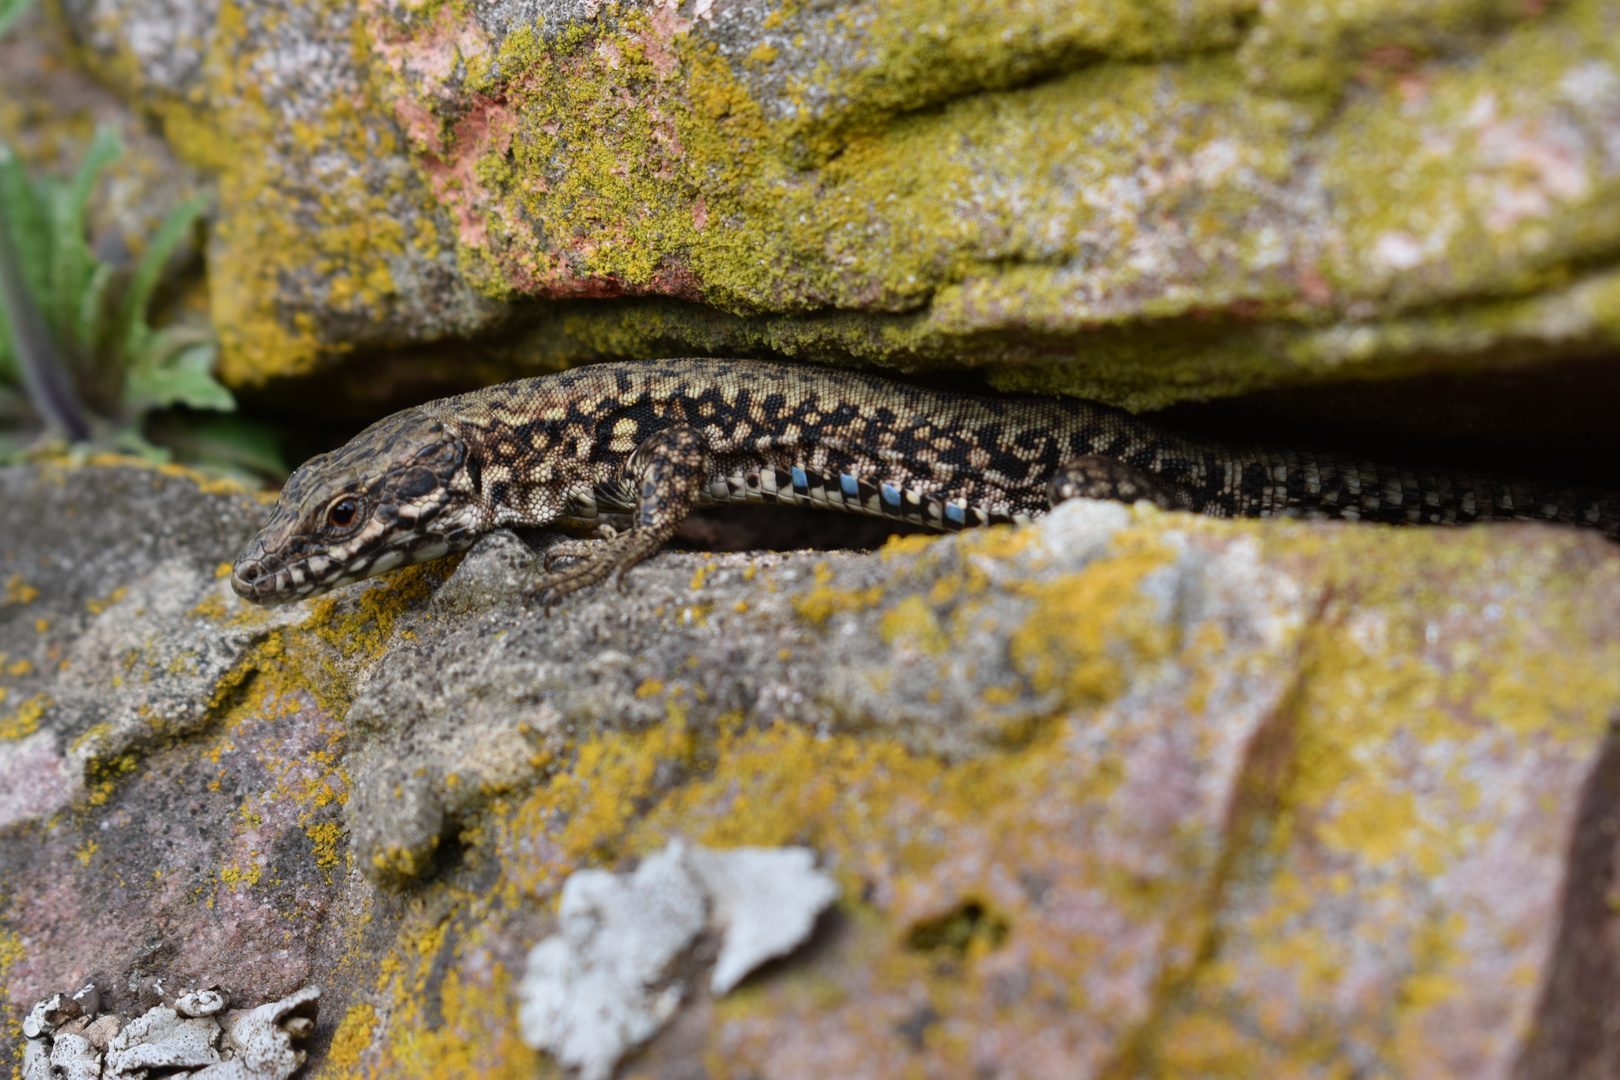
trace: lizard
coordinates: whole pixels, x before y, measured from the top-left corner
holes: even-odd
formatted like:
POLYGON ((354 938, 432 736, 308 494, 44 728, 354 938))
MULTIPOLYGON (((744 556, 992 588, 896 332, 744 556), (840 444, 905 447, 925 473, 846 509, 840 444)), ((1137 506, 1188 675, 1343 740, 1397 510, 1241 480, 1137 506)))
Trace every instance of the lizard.
POLYGON ((1589 526, 1620 539, 1620 495, 1458 472, 1385 466, 1325 451, 1224 445, 1167 432, 1112 406, 1059 396, 970 394, 929 389, 851 370, 754 360, 667 359, 589 365, 429 402, 381 419, 338 450, 312 457, 289 477, 269 520, 236 560, 229 579, 237 595, 264 605, 295 601, 398 567, 464 550, 498 527, 596 523, 596 537, 554 542, 524 591, 546 606, 616 574, 623 589, 628 571, 663 547, 692 509, 738 501, 790 503, 899 519, 944 531, 1037 519, 1067 498, 1106 498, 1225 517, 1295 516, 1408 524, 1538 519, 1589 526), (613 513, 632 515, 622 532, 601 521, 613 513))

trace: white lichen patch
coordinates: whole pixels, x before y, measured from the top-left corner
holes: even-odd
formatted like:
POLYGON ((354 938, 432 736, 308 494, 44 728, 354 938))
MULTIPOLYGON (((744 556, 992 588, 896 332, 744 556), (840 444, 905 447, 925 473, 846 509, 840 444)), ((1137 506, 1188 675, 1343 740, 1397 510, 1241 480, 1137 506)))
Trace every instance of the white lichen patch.
POLYGON ((765 961, 788 954, 808 938, 819 914, 837 898, 838 888, 829 876, 815 868, 813 852, 805 848, 744 848, 716 850, 698 846, 687 852, 687 864, 701 880, 710 902, 710 924, 722 932, 721 947, 710 979, 711 991, 718 996, 727 993, 765 961))
POLYGON ((110 1077, 142 1080, 153 1069, 169 1072, 199 1069, 219 1061, 220 1057, 215 1047, 219 1036, 219 1025, 210 1018, 183 1018, 172 1008, 159 1006, 136 1018, 113 1039, 109 1046, 105 1069, 110 1077))
POLYGON ((648 858, 630 875, 583 869, 570 877, 561 891, 558 933, 533 947, 520 989, 522 1037, 530 1046, 550 1052, 562 1066, 580 1069, 580 1080, 604 1080, 624 1054, 655 1035, 673 1015, 686 991, 671 969, 707 932, 719 935, 720 949, 709 983, 715 995, 724 995, 764 961, 789 953, 808 937, 819 914, 837 898, 837 885, 814 866, 814 853, 804 848, 714 850, 675 842, 648 858))
POLYGON ((91 985, 71 997, 59 993, 36 1004, 25 1023, 24 1080, 147 1080, 148 1076, 187 1077, 199 1080, 285 1080, 303 1064, 306 1053, 293 1044, 312 1033, 319 987, 310 987, 254 1009, 225 1012, 227 997, 213 988, 196 989, 154 1006, 130 1021, 112 1012, 98 1016, 99 996, 91 985))

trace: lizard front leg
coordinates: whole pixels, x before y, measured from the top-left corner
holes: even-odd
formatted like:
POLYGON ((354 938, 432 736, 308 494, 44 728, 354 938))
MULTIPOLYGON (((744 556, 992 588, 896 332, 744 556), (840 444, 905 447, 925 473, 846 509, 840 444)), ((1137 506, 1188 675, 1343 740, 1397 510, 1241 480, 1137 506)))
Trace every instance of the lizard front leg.
POLYGON ((657 552, 672 537, 693 508, 709 476, 709 452, 703 437, 693 428, 683 425, 664 429, 645 440, 626 462, 625 471, 637 498, 637 509, 630 529, 595 541, 565 541, 548 548, 543 561, 547 571, 524 589, 549 609, 558 600, 617 573, 622 591, 628 571, 657 552), (578 563, 552 573, 549 565, 556 558, 578 558, 578 563))
POLYGON ((1050 506, 1078 497, 1114 500, 1130 503, 1146 500, 1165 510, 1197 510, 1193 493, 1183 485, 1153 472, 1105 455, 1091 454, 1061 464, 1047 487, 1050 506))

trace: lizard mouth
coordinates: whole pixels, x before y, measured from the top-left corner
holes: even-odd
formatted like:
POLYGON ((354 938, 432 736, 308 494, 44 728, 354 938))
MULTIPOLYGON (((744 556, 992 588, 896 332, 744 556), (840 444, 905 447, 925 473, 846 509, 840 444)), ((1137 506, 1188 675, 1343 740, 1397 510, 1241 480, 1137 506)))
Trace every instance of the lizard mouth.
POLYGON ((272 605, 294 602, 327 590, 342 582, 340 575, 314 573, 314 560, 307 559, 291 562, 255 546, 242 554, 234 564, 230 576, 231 587, 238 596, 259 604, 272 605))
POLYGON ((236 562, 230 574, 230 583, 233 590, 239 597, 261 604, 288 603, 302 598, 308 592, 297 588, 290 567, 275 565, 272 559, 244 557, 236 562))

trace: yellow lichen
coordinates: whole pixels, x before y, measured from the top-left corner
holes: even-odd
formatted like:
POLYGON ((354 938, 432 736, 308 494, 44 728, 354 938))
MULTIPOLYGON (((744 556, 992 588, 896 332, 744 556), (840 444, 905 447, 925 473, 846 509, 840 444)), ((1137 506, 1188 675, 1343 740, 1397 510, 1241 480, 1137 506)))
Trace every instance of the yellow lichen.
POLYGON ((41 693, 33 696, 21 703, 11 715, 0 718, 0 740, 13 740, 22 738, 38 730, 40 720, 44 713, 54 702, 48 695, 41 693))
POLYGON ((4 604, 24 604, 31 603, 39 594, 39 590, 25 583, 20 573, 14 573, 6 580, 4 604))
POLYGON ((334 1034, 328 1051, 323 1060, 320 1075, 331 1078, 354 1073, 361 1056, 371 1047, 376 1031, 378 1019, 375 1007, 363 1002, 352 1005, 347 1009, 334 1034))
POLYGON ((1148 532, 1121 534, 1109 556, 1098 560, 1078 572, 1049 581, 1019 586, 1017 590, 1036 600, 1036 608, 1008 642, 1015 665, 1040 694, 1058 690, 1071 706, 1108 700, 1123 691, 1128 673, 1137 665, 1167 656, 1178 644, 1174 625, 1139 588, 1146 576, 1173 561, 1176 551, 1148 532))
POLYGON ((188 613, 191 617, 205 619, 211 621, 221 621, 228 617, 229 610, 223 597, 216 593, 209 596, 193 608, 188 613))
POLYGON ((880 637, 887 643, 904 642, 932 656, 939 656, 949 648, 949 642, 929 601, 920 596, 913 595, 904 599, 881 616, 878 629, 880 637))

